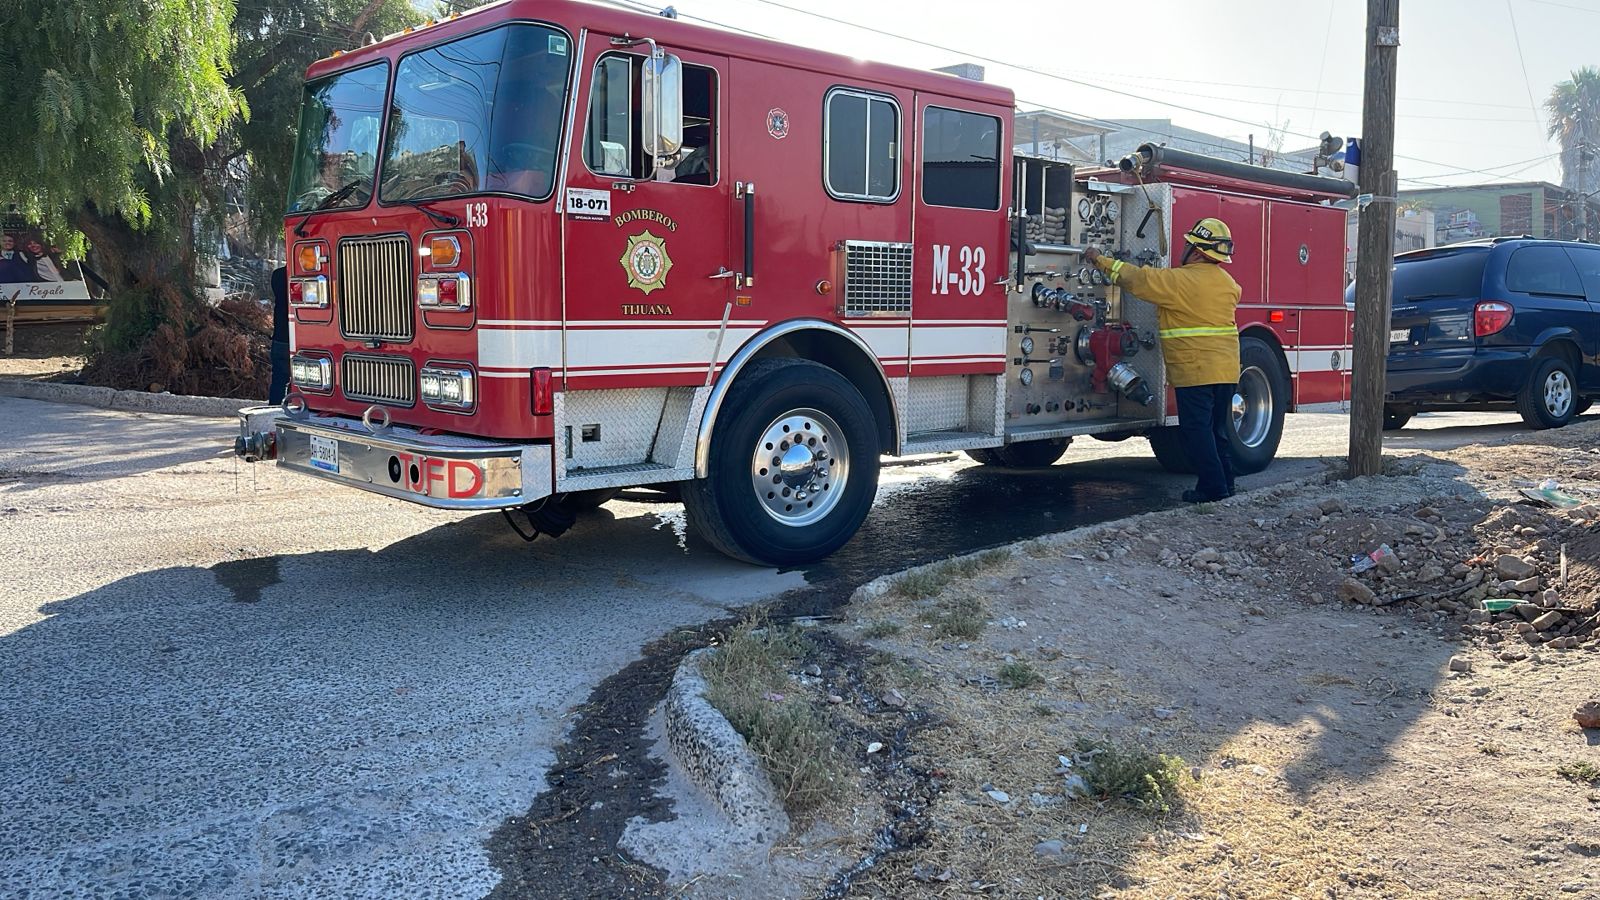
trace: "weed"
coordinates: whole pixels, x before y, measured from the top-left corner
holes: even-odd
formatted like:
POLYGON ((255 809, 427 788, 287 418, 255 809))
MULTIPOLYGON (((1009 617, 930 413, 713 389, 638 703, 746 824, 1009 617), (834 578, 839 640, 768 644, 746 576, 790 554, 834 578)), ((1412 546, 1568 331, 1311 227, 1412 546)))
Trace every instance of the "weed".
POLYGON ((1078 770, 1092 791, 1102 796, 1122 798, 1140 807, 1156 812, 1168 812, 1179 798, 1178 792, 1187 764, 1178 756, 1100 743, 1080 738, 1075 744, 1079 764, 1078 770))
POLYGON ((998 678, 1003 685, 1015 689, 1021 689, 1037 686, 1044 684, 1045 680, 1028 662, 1017 660, 1005 664, 997 671, 998 678))
POLYGON ((979 600, 968 597, 942 602, 931 609, 925 610, 918 615, 919 621, 932 625, 933 636, 941 638, 952 637, 971 639, 981 634, 986 624, 987 611, 979 600))
POLYGON ((1052 548, 1046 542, 1039 540, 1031 540, 1022 545, 1023 552, 1030 557, 1035 558, 1047 558, 1054 555, 1052 548))
POLYGON ((913 600, 926 599, 937 594, 948 584, 949 578, 944 575, 936 567, 917 570, 903 574, 894 579, 890 586, 890 593, 913 600))
POLYGON ((800 693, 787 674, 805 653, 804 637, 792 626, 765 626, 758 620, 744 622, 729 633, 701 668, 708 682, 707 698, 748 742, 792 814, 803 815, 838 796, 844 785, 844 761, 836 746, 836 735, 823 714, 800 693))
POLYGON ((1496 757, 1504 756, 1506 749, 1502 744, 1490 741, 1479 746, 1479 752, 1485 755, 1496 757))
POLYGON ((1051 718, 1058 714, 1056 710, 1045 704, 1041 703, 1037 703, 1032 705, 1032 710, 1035 715, 1041 718, 1051 718))
POLYGON ((868 639, 875 639, 887 637, 900 633, 902 626, 895 622, 884 620, 877 620, 862 627, 861 632, 862 636, 868 639))
POLYGON ((1190 508, 1191 512, 1198 515, 1210 515, 1216 513, 1216 504, 1209 502, 1201 502, 1193 504, 1190 508))
POLYGON ((984 571, 1000 566, 1011 557, 1011 550, 1004 548, 999 548, 973 555, 949 560, 906 573, 894 579, 889 588, 890 593, 913 600, 926 599, 935 596, 956 579, 972 577, 984 571))
POLYGON ((1575 760, 1558 766, 1555 773, 1573 782, 1585 782, 1591 784, 1600 784, 1600 765, 1586 760, 1575 760))

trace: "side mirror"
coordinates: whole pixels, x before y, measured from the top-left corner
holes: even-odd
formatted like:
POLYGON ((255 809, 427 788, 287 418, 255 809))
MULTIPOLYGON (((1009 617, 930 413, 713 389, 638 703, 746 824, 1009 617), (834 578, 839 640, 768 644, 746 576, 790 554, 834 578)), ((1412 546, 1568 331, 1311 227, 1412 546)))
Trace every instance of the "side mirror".
POLYGON ((682 148, 683 131, 682 64, 677 56, 656 51, 644 61, 641 77, 641 136, 645 152, 651 156, 651 172, 664 161, 674 160, 682 148))

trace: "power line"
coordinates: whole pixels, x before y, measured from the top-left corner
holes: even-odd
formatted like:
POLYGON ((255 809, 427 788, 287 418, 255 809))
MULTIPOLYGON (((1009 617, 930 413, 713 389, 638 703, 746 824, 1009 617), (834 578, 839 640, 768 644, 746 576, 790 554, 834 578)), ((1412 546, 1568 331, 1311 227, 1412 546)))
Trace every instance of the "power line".
POLYGON ((1511 24, 1512 31, 1530 107, 1534 114, 1535 120, 1543 127, 1543 120, 1539 113, 1532 89, 1526 65, 1526 58, 1522 47, 1513 4, 1511 0, 1506 0, 1507 9, 1511 24))

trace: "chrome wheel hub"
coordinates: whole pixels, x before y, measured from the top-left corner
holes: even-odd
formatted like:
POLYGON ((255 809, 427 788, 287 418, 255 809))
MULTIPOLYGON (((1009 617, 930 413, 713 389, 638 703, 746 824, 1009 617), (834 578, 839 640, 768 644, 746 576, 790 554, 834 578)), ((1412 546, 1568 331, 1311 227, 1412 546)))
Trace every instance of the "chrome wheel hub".
POLYGON ((762 507, 773 519, 785 525, 799 527, 811 524, 825 517, 838 504, 848 478, 849 451, 841 429, 829 416, 814 409, 797 409, 779 416, 762 433, 751 456, 751 484, 762 507))
POLYGON ((1572 406, 1574 393, 1570 380, 1564 371, 1556 370, 1548 375, 1544 385, 1544 401, 1548 412, 1554 417, 1559 418, 1565 416, 1572 406))
POLYGON ((1273 418, 1273 398, 1269 379, 1264 371, 1252 365, 1241 372, 1236 390, 1232 400, 1232 418, 1235 429, 1243 445, 1253 448, 1263 444, 1270 431, 1273 418))

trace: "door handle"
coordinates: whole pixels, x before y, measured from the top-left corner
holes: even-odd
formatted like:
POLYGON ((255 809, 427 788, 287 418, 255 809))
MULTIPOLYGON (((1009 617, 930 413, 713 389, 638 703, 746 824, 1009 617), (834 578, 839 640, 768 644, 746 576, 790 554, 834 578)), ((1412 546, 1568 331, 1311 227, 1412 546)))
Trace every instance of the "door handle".
POLYGON ((755 206, 755 184, 751 182, 736 182, 735 197, 743 199, 744 224, 743 245, 744 255, 742 276, 739 280, 741 288, 754 286, 755 274, 755 239, 754 228, 755 206))
POLYGON ((710 279, 717 280, 737 277, 738 273, 727 269, 726 267, 720 267, 718 272, 707 277, 710 279))

